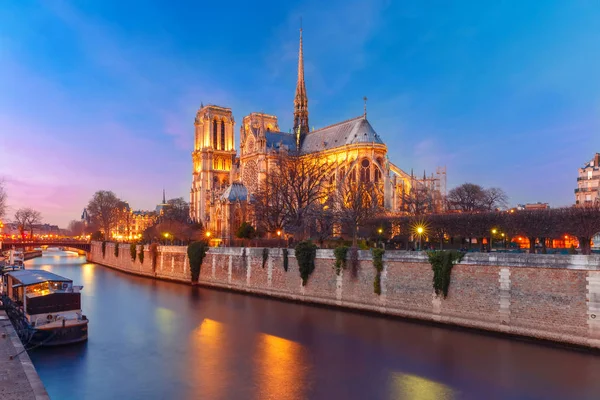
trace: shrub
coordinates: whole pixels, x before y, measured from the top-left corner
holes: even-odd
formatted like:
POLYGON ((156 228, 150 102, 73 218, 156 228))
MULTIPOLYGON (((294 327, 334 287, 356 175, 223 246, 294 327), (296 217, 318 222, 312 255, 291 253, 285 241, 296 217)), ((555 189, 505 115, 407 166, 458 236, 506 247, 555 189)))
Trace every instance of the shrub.
POLYGON ((114 255, 117 259, 119 255, 119 245, 118 243, 114 243, 114 255))
POLYGON ((334 249, 334 254, 336 259, 335 266, 335 270, 337 275, 340 275, 340 273, 342 269, 346 269, 346 264, 348 249, 350 249, 346 246, 339 246, 334 249))
POLYGON ((138 256, 140 263, 143 264, 144 260, 144 244, 140 245, 140 250, 138 256))
POLYGON ((295 253, 299 268, 300 273, 302 280, 302 286, 305 286, 310 275, 314 270, 315 266, 314 261, 315 261, 317 246, 310 241, 302 241, 296 245, 295 249, 295 253))
POLYGON ((191 276, 192 282, 197 282, 199 278, 202 263, 207 251, 210 247, 206 241, 196 241, 188 245, 187 252, 189 260, 190 266, 191 276))
POLYGON ((150 245, 150 249, 152 260, 152 265, 154 271, 156 269, 158 252, 158 245, 157 243, 153 243, 150 245))
POLYGON ((269 253, 269 249, 265 247, 262 252, 262 267, 264 270, 265 266, 265 265, 268 259, 269 253))
POLYGON ((381 294, 381 273, 383 270, 384 265, 383 264, 383 256, 386 250, 379 248, 373 248, 372 251, 373 261, 373 265, 376 270, 376 274, 374 282, 374 292, 379 295, 381 294))
POLYGON ((137 254, 137 247, 135 243, 131 243, 130 246, 130 254, 132 261, 134 261, 135 262, 137 254))
POLYGON ((236 237, 240 238, 241 239, 252 239, 255 235, 255 229, 251 224, 247 222, 243 222, 237 230, 236 233, 236 237))
POLYGON ((282 250, 283 258, 283 266, 285 271, 287 272, 288 270, 288 261, 289 263, 288 256, 288 250, 287 248, 283 248, 282 250))
POLYGON ((106 241, 102 241, 102 247, 101 245, 102 253, 103 258, 105 258, 106 248, 106 241))
POLYGON ((460 262, 464 256, 464 253, 454 250, 450 250, 446 251, 431 251, 427 252, 428 258, 434 272, 433 281, 433 285, 436 295, 442 294, 445 299, 448 295, 448 291, 451 275, 451 271, 455 263, 460 262))

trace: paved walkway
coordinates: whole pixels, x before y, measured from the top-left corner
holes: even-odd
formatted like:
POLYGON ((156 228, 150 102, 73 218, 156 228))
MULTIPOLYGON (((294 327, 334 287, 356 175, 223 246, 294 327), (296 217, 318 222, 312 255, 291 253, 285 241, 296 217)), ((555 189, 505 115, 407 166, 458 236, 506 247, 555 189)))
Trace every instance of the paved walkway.
POLYGON ((0 310, 0 399, 5 400, 43 400, 50 399, 27 353, 23 352, 23 347, 10 321, 6 315, 5 311, 0 310), (16 357, 11 360, 10 357, 15 355, 21 352, 23 353, 16 357))

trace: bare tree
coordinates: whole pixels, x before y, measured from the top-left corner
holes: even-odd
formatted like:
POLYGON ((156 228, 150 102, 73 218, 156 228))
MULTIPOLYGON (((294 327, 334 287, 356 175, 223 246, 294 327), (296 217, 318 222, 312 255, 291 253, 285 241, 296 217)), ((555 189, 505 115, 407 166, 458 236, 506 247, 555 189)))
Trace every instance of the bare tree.
POLYGON ((584 206, 577 206, 563 209, 565 216, 564 220, 567 221, 569 234, 570 233, 578 238, 582 254, 591 254, 591 241, 592 237, 600 232, 600 203, 596 202, 592 204, 584 206))
POLYGON ((285 198, 288 194, 280 181, 278 173, 267 174, 267 175, 257 191, 254 195, 254 209, 258 230, 264 232, 272 234, 284 228, 286 224, 286 205, 285 198))
POLYGON ((340 186, 337 193, 336 210, 337 218, 346 229, 351 231, 353 242, 353 247, 356 247, 359 227, 367 220, 377 215, 382 209, 377 194, 377 190, 373 182, 355 181, 347 179, 340 186))
POLYGON ((255 208, 257 212, 257 220, 271 231, 281 223, 286 231, 290 232, 298 239, 304 238, 311 224, 311 214, 316 206, 323 203, 329 197, 328 184, 335 169, 334 163, 323 163, 322 159, 309 155, 282 154, 270 172, 271 177, 267 179, 255 198, 255 208))
POLYGON ((108 239, 115 224, 117 224, 120 216, 120 212, 123 202, 111 191, 100 190, 96 192, 88 204, 87 209, 92 221, 93 222, 100 226, 104 233, 105 239, 108 239))
POLYGON ((190 210, 189 203, 185 201, 182 197, 168 200, 167 205, 164 210, 164 214, 162 219, 167 220, 179 221, 185 223, 187 223, 190 219, 190 210))
POLYGON ((403 209, 411 215, 422 215, 434 212, 434 203, 433 192, 425 185, 415 181, 415 184, 407 191, 403 191, 401 195, 402 199, 403 209))
POLYGON ((7 194, 4 181, 0 179, 0 219, 1 219, 5 216, 7 207, 7 194))
POLYGON ((71 236, 80 236, 84 234, 85 232, 85 225, 82 221, 76 220, 71 220, 68 225, 68 230, 71 236))
POLYGON ((493 188, 485 189, 479 185, 470 183, 465 183, 449 191, 447 197, 447 201, 449 209, 466 212, 493 211, 506 206, 508 202, 508 197, 502 189, 498 188, 493 188))
POLYGON ((29 226, 31 239, 33 237, 33 225, 41 223, 42 219, 41 213, 31 208, 27 207, 28 208, 22 208, 16 211, 14 218, 18 225, 23 239, 25 231, 29 226))

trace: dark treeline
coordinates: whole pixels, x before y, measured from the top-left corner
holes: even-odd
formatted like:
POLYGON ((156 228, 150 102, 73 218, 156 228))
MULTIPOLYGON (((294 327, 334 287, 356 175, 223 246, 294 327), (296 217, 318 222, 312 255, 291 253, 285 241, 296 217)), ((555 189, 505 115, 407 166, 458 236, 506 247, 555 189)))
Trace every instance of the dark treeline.
POLYGON ((383 229, 386 237, 401 238, 404 243, 409 239, 418 240, 418 227, 422 228, 422 239, 435 243, 439 248, 443 248, 444 244, 458 240, 476 239, 483 251, 483 240, 498 240, 501 234, 504 243, 510 243, 511 239, 517 236, 529 238, 530 252, 535 252, 535 244, 537 239, 542 247, 542 252, 546 252, 546 239, 558 239, 566 235, 577 237, 582 254, 591 254, 591 240, 595 234, 600 233, 600 204, 583 207, 573 207, 539 210, 507 211, 467 213, 434 214, 417 216, 383 217, 371 220, 365 229, 375 232, 379 229, 383 229))

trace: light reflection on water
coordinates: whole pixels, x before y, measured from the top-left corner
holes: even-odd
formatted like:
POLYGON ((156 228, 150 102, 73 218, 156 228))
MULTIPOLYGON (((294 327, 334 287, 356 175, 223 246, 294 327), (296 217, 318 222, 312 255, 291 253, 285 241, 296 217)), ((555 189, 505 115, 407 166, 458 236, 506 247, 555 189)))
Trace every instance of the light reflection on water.
POLYGON ((335 399, 506 399, 597 399, 600 392, 600 356, 395 320, 289 303, 132 276, 89 263, 75 253, 53 253, 49 256, 27 261, 27 268, 42 268, 73 279, 75 285, 83 285, 82 300, 84 313, 90 318, 90 339, 83 345, 51 349, 35 349, 30 355, 51 397, 59 399, 335 399))

